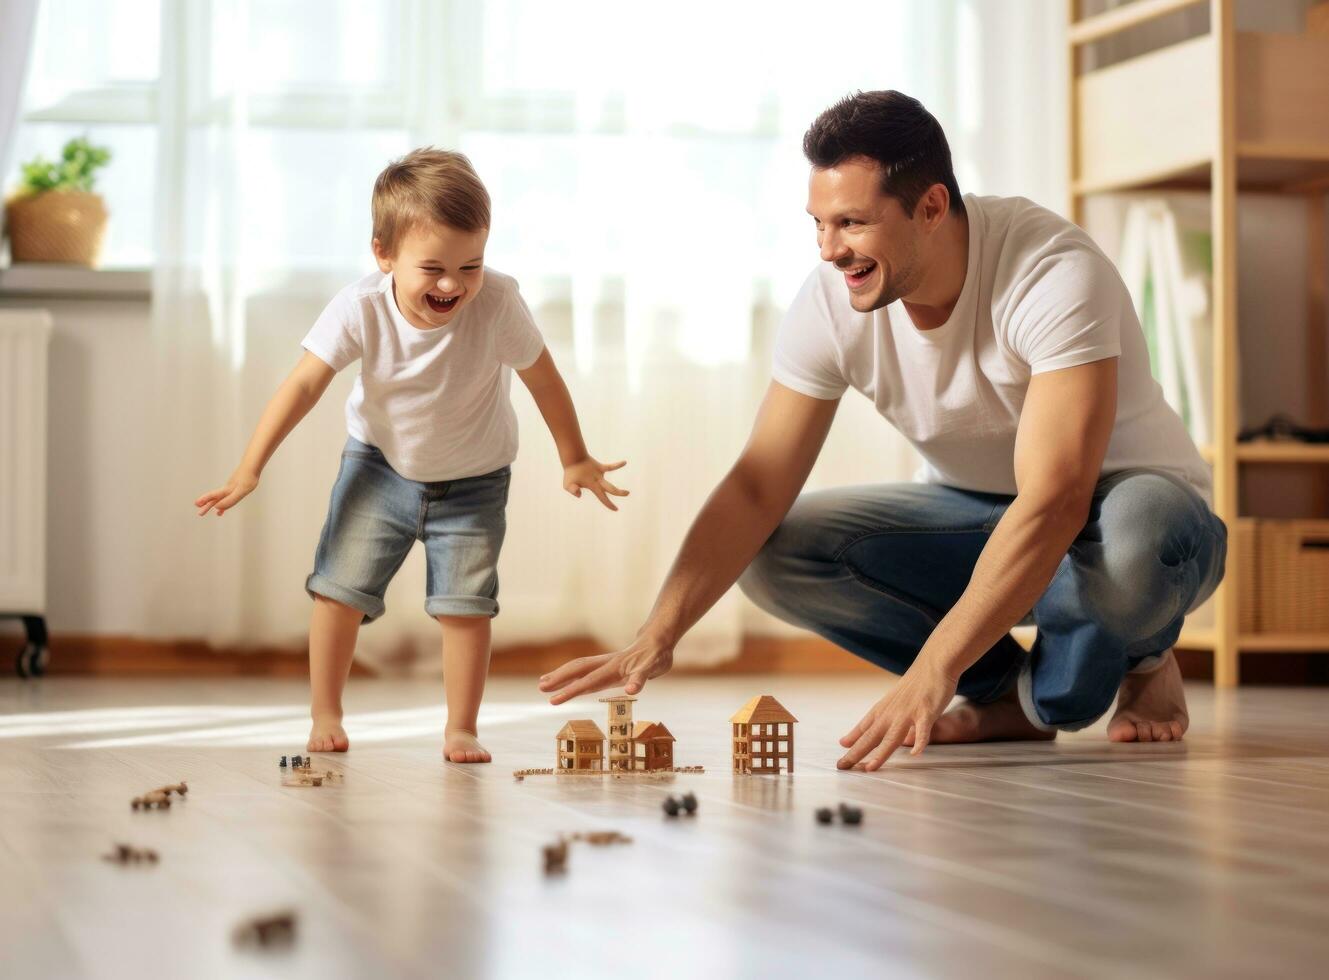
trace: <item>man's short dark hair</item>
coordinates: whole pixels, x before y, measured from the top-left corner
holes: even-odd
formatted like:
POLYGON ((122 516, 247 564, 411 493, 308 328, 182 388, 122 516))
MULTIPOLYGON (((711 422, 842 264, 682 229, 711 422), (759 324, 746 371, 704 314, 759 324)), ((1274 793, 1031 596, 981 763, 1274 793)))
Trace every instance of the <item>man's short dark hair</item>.
POLYGON ((949 190, 951 211, 962 214, 965 210, 952 165, 950 149, 939 122, 919 101, 892 89, 851 94, 822 112, 807 131, 803 141, 804 154, 813 166, 823 169, 837 166, 850 158, 860 156, 875 160, 883 170, 882 191, 897 199, 911 218, 920 198, 932 185, 940 183, 949 190))

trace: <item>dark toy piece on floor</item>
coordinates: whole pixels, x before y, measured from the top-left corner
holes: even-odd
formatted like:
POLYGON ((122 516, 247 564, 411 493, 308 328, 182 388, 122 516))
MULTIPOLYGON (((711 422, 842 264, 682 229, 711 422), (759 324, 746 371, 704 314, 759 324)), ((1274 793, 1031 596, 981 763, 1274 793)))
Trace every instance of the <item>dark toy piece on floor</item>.
POLYGON ((680 805, 677 799, 673 796, 669 796, 662 802, 662 807, 664 811, 668 816, 673 817, 677 816, 680 810, 680 805))
POLYGON ((828 807, 816 808, 815 817, 819 824, 829 825, 833 819, 833 811, 828 807))
POLYGON ((839 812, 842 822, 849 825, 857 825, 862 822, 863 812, 861 808, 851 806, 842 802, 839 806, 839 812))
POLYGON ((280 757, 280 761, 279 765, 283 768, 288 766, 287 755, 283 755, 280 757))
POLYGON ((681 805, 688 815, 694 815, 698 808, 698 802, 693 792, 689 792, 681 798, 681 805))

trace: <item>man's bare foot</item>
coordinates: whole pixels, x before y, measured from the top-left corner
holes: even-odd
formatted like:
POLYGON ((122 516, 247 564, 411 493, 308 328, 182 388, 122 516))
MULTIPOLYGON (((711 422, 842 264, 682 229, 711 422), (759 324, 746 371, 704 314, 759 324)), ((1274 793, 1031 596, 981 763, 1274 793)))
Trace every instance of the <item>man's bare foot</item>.
POLYGON ((326 718, 314 717, 307 745, 307 751, 314 752, 346 752, 349 747, 349 740, 339 718, 326 718))
POLYGON ((444 759, 456 763, 487 763, 491 761, 490 753, 480 744, 475 733, 459 729, 445 731, 444 759))
POLYGON ((1178 741, 1182 739, 1189 723, 1181 674, 1174 655, 1169 651, 1164 662, 1148 673, 1127 674, 1119 690, 1117 709, 1108 725, 1108 739, 1114 742, 1178 741))
MULTIPOLYGON (((933 726, 929 740, 931 744, 965 743, 1012 740, 1050 740, 1056 737, 1056 731, 1045 731, 1034 726, 1025 715, 1019 701, 1017 689, 1013 688, 1010 692, 994 702, 978 703, 967 700, 949 709, 933 726)), ((911 747, 914 743, 912 731, 904 744, 911 747)))

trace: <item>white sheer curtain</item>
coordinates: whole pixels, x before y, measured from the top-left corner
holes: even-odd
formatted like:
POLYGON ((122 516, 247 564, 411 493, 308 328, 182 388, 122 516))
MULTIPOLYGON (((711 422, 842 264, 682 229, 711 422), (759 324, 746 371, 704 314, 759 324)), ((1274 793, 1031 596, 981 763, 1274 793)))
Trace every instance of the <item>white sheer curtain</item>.
MULTIPOLYGON (((805 199, 801 134, 818 110, 854 88, 897 88, 919 96, 943 122, 954 144, 962 188, 985 193, 1024 193, 1059 206, 1063 114, 1058 104, 1059 7, 1039 1, 946 3, 910 0, 862 5, 846 20, 812 4, 679 2, 663 8, 600 2, 558 6, 527 0, 478 2, 166 2, 163 22, 155 326, 159 337, 161 491, 154 629, 226 644, 287 644, 303 637, 309 606, 303 591, 344 435, 341 407, 355 370, 347 371, 273 459, 256 494, 223 519, 191 519, 187 501, 230 473, 266 399, 299 355, 298 342, 331 293, 369 266, 368 197, 374 174, 388 159, 424 142, 459 148, 471 156, 495 200, 488 264, 517 276, 573 392, 593 454, 630 460, 621 482, 634 492, 617 515, 561 493, 555 452, 529 397, 514 385, 524 444, 514 472, 496 638, 502 644, 589 634, 609 646, 626 642, 645 614, 692 516, 741 448, 768 376, 769 340, 782 308, 817 260, 805 199)), ((813 485, 907 479, 914 465, 907 447, 851 393, 813 485)), ((360 653, 380 665, 437 670, 437 628, 423 612, 424 571, 418 548, 388 591, 388 615, 362 633, 360 653)), ((731 655, 744 628, 770 628, 734 591, 701 623, 679 653, 682 660, 709 661, 731 655)))
MULTIPOLYGON (((0 0, 0 175, 8 172, 22 101, 23 86, 35 21, 37 0, 0 0)), ((3 209, 0 209, 0 233, 3 233, 4 219, 3 209)))

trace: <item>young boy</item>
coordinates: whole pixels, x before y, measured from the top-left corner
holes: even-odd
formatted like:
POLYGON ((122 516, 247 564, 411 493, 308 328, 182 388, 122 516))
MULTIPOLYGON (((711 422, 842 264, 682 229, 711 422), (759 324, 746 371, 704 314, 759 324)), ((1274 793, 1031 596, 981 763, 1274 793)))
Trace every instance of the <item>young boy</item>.
POLYGON ((223 514, 256 488, 262 470, 280 443, 317 402, 336 373, 359 358, 362 368, 346 406, 349 435, 307 589, 314 601, 309 642, 313 723, 307 748, 311 751, 346 751, 341 701, 360 625, 383 614, 386 587, 417 539, 425 542, 428 572, 426 611, 441 623, 448 716, 443 756, 454 763, 491 761, 477 737, 477 720, 490 654, 490 619, 498 613, 496 564, 504 535, 510 468, 517 451, 517 424, 509 396, 512 369, 528 387, 554 439, 564 469, 563 488, 578 497, 586 488, 612 511, 611 496, 627 496, 604 476, 625 463, 601 464, 587 453, 572 400, 513 279, 482 264, 490 223, 490 196, 465 155, 423 147, 388 166, 377 178, 372 198, 373 250, 380 270, 339 292, 302 342, 306 353, 269 403, 239 465, 225 485, 196 499, 199 514, 223 514))

